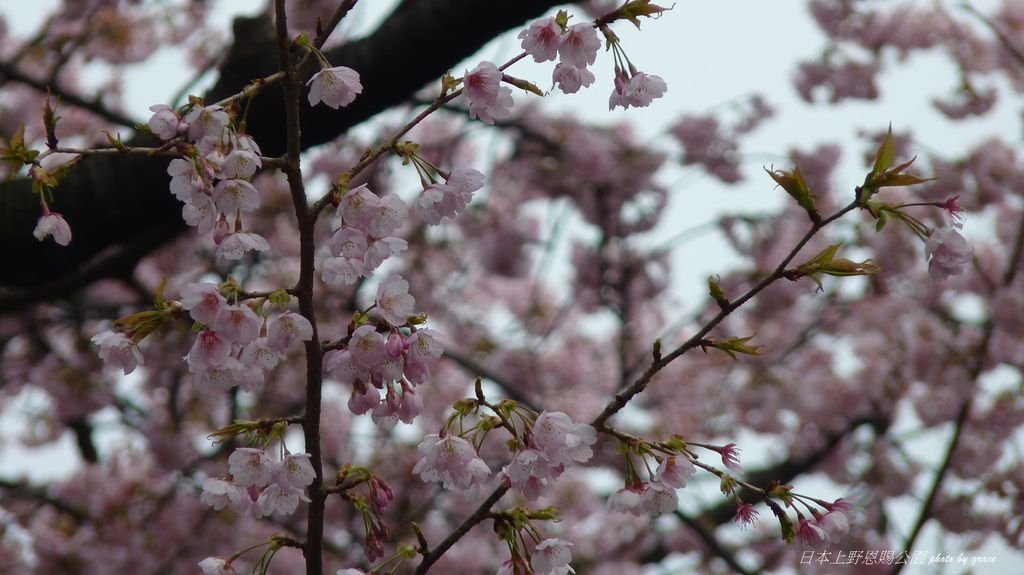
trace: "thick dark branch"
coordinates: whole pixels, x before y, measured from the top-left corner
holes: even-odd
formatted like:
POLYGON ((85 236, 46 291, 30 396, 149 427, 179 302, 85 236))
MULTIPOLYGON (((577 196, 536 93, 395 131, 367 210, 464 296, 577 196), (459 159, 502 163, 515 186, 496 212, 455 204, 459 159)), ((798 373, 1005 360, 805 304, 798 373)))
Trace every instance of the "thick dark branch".
MULTIPOLYGON (((74 237, 68 249, 36 240, 31 234, 40 211, 29 182, 23 179, 0 184, 0 246, 9 260, 0 270, 0 285, 25 289, 0 294, 0 310, 12 296, 24 303, 40 300, 32 295, 42 288, 53 298, 85 284, 65 281, 57 294, 50 286, 77 271, 82 281, 91 281, 95 274, 81 273, 82 266, 105 252, 109 254, 134 244, 146 231, 162 230, 145 244, 147 248, 168 241, 183 229, 179 203, 168 193, 167 159, 142 157, 91 158, 76 167, 56 191, 52 209, 62 213, 72 226, 74 237)), ((322 106, 310 108, 303 102, 302 149, 332 140, 349 129, 384 110, 406 101, 412 94, 471 55, 493 37, 521 24, 560 3, 553 0, 492 0, 484 6, 474 0, 423 0, 402 3, 372 35, 327 52, 332 65, 346 65, 359 71, 365 91, 350 107, 338 111, 322 106)), ((273 33, 268 21, 239 19, 234 27, 236 42, 225 59, 217 85, 205 96, 210 103, 241 90, 249 81, 277 72, 273 33)), ((285 125, 280 90, 268 89, 254 101, 247 128, 269 156, 284 153, 285 125)), ((149 250, 136 248, 135 257, 122 258, 121 265, 108 267, 103 275, 110 276, 130 274, 138 257, 149 250)), ((131 144, 152 144, 136 137, 131 144)))

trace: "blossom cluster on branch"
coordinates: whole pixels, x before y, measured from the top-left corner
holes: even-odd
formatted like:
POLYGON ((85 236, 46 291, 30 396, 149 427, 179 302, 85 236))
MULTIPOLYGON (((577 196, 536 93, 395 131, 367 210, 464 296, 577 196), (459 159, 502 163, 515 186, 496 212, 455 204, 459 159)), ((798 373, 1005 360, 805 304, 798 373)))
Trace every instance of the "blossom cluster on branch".
MULTIPOLYGON (((926 151, 899 118, 882 118, 866 133, 864 179, 843 182, 833 173, 844 151, 834 144, 802 145, 777 165, 750 167, 745 140, 778 113, 759 93, 743 99, 732 122, 716 110, 692 110, 662 124, 664 139, 644 142, 627 126, 592 125, 570 116, 551 117, 537 101, 556 88, 569 96, 603 83, 610 88, 609 109, 663 106, 669 85, 630 60, 620 25, 670 25, 683 9, 634 0, 506 23, 520 51, 506 62, 475 61, 457 78, 451 70, 391 117, 305 151, 301 118, 314 113, 346 114, 380 95, 372 71, 331 61, 329 42, 347 42, 342 24, 359 7, 354 0, 275 1, 267 8, 277 66, 232 95, 153 105, 146 123, 123 121, 115 99, 75 97, 76 63, 97 59, 117 66, 146 58, 163 39, 187 42, 200 69, 216 62, 203 43, 206 3, 91 2, 61 8, 35 40, 0 36, 0 77, 17 88, 0 106, 38 109, 32 126, 7 126, 0 114, 0 157, 8 174, 32 188, 33 208, 25 233, 49 248, 73 250, 90 225, 61 215, 65 181, 109 156, 157 160, 165 194, 177 199, 188 233, 144 256, 130 276, 96 281, 79 293, 0 317, 4 395, 41 391, 49 405, 19 440, 39 446, 71 434, 84 463, 47 487, 0 475, 4 515, 19 537, 0 539, 0 557, 35 573, 387 573, 616 574, 677 567, 681 556, 699 573, 793 571, 806 549, 918 548, 925 525, 936 525, 949 543, 1021 545, 1024 523, 981 499, 1020 509, 1021 461, 1009 442, 1024 423, 1019 391, 1023 360, 1024 170, 1014 145, 992 138, 959 157, 926 151), (777 214, 751 214, 740 207, 712 222, 720 244, 745 262, 708 279, 706 296, 688 316, 670 287, 683 266, 673 252, 680 237, 658 243, 673 207, 701 205, 662 175, 678 165, 728 185, 755 185, 785 201, 777 214), (259 141, 248 129, 269 95, 282 100, 280 141, 259 141), (936 461, 920 456, 906 427, 951 430, 936 461), (515 64, 527 58, 552 69, 541 81, 519 77, 515 64), (495 134, 503 144, 488 158, 481 155, 476 130, 495 134), (151 138, 149 144, 126 143, 109 122, 151 138), (827 495, 804 479, 814 472, 830 479, 827 495), (107 427, 115 427, 124 444, 96 441, 107 427), (612 77, 594 75, 599 58, 611 58, 612 77)), ((949 121, 990 114, 998 101, 1024 89, 1024 60, 1016 44, 1024 19, 1012 2, 988 13, 826 0, 807 2, 828 46, 795 70, 794 87, 807 102, 878 98, 886 89, 880 75, 916 52, 939 50, 952 61, 962 85, 929 101, 949 121)), ((418 8, 401 2, 395 20, 418 8)))

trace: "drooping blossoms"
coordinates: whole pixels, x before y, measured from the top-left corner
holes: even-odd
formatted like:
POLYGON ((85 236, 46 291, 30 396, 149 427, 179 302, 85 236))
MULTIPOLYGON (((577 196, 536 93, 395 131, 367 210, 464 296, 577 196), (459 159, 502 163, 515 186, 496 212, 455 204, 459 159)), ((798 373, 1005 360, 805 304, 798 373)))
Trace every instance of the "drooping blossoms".
POLYGON ((354 284, 361 277, 367 277, 388 258, 407 249, 408 245, 405 240, 393 236, 404 224, 408 214, 408 207, 399 197, 391 193, 379 198, 365 184, 351 190, 342 197, 337 209, 341 224, 334 232, 328 243, 331 255, 321 266, 321 276, 325 284, 332 287, 342 287, 354 284))
POLYGON ((429 185, 422 193, 415 206, 416 215, 426 223, 432 225, 438 225, 445 217, 453 219, 463 212, 471 201, 474 192, 482 188, 484 181, 484 174, 474 169, 454 169, 443 184, 438 183, 429 185))
POLYGON ((269 250, 269 244, 261 235, 244 231, 240 214, 254 212, 260 205, 258 190, 249 182, 262 165, 259 147, 251 137, 234 131, 229 114, 219 106, 205 106, 194 100, 187 112, 182 118, 169 106, 162 105, 150 107, 154 114, 149 121, 149 126, 154 135, 166 141, 182 138, 193 144, 190 156, 172 159, 166 172, 171 176, 170 191, 183 203, 182 216, 185 222, 203 234, 211 233, 217 247, 217 257, 227 260, 238 260, 251 251, 263 252, 269 250))
POLYGON ((434 330, 415 326, 408 320, 414 316, 415 300, 408 292, 409 283, 398 275, 391 275, 379 285, 374 307, 376 322, 356 327, 341 349, 334 349, 325 354, 324 365, 325 372, 341 384, 351 387, 352 391, 348 404, 349 410, 358 415, 370 413, 375 424, 384 429, 390 429, 400 421, 410 424, 423 408, 422 400, 414 389, 430 380, 429 363, 441 356, 443 349, 434 330))
POLYGON ((524 447, 516 452, 510 462, 502 470, 502 475, 509 485, 519 490, 529 499, 535 499, 562 474, 568 465, 587 462, 594 454, 591 447, 596 441, 596 429, 586 424, 573 422, 569 416, 561 412, 549 412, 545 411, 538 415, 532 426, 525 434, 524 447))
POLYGON ((303 489, 315 479, 315 472, 310 462, 310 455, 306 453, 294 454, 287 453, 278 461, 273 461, 263 449, 247 448, 237 448, 228 459, 232 479, 208 478, 204 480, 201 501, 217 510, 228 507, 237 512, 242 513, 252 510, 258 518, 275 514, 290 515, 297 509, 299 501, 310 502, 303 489))
POLYGON ((207 283, 191 283, 182 288, 181 305, 203 328, 197 332, 195 341, 185 358, 196 385, 206 389, 225 391, 235 386, 247 391, 255 390, 262 385, 266 373, 273 369, 292 347, 299 342, 311 340, 313 332, 312 325, 305 317, 290 311, 285 311, 271 317, 263 317, 247 304, 231 305, 219 292, 217 286, 207 283))

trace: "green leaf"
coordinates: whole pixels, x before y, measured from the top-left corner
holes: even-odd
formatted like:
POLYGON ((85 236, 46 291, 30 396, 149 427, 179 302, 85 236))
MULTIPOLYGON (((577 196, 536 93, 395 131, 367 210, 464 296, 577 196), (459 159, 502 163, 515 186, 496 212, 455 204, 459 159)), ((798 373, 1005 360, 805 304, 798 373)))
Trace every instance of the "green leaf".
POLYGON ((885 171, 893 164, 895 153, 895 146, 891 124, 890 123, 887 134, 877 151, 875 161, 871 173, 873 175, 880 174, 885 171))

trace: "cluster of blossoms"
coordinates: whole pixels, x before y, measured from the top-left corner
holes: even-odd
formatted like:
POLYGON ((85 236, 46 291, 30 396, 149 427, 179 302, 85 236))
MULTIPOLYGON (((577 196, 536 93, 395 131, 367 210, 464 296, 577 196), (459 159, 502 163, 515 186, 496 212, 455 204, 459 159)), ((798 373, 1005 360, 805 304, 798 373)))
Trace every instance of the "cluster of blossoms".
POLYGON ((240 448, 235 450, 229 458, 229 469, 232 479, 208 478, 204 480, 201 501, 217 510, 227 507, 241 514, 251 510, 259 518, 277 513, 288 515, 294 513, 300 500, 310 502, 303 490, 314 481, 315 473, 307 453, 294 454, 285 453, 280 461, 273 461, 264 450, 253 448, 240 448))
POLYGON ((335 379, 353 389, 348 405, 352 412, 359 415, 372 412, 373 421, 382 428, 389 429, 395 426, 399 420, 410 424, 423 408, 422 399, 415 393, 414 388, 428 381, 430 376, 429 362, 440 357, 443 350, 433 329, 409 327, 407 332, 401 329, 409 324, 408 319, 413 313, 415 300, 408 292, 409 282, 394 274, 386 279, 379 285, 374 308, 381 320, 380 326, 368 324, 355 328, 344 349, 328 351, 324 359, 324 369, 335 379), (384 391, 383 401, 379 392, 384 391))
POLYGON ((184 204, 182 214, 184 220, 203 234, 213 232, 218 257, 229 260, 238 260, 248 251, 265 251, 269 249, 267 241, 260 235, 243 231, 240 213, 254 211, 260 204, 259 193, 250 181, 262 164, 258 145, 251 137, 233 131, 229 114, 219 106, 203 106, 195 101, 185 117, 180 117, 174 109, 165 105, 157 105, 150 108, 154 113, 148 123, 152 132, 165 142, 181 137, 193 144, 192 153, 188 158, 177 158, 171 161, 167 171, 171 177, 170 190, 184 204), (234 226, 229 225, 228 217, 234 217, 234 226))
POLYGON ((663 458, 653 478, 648 482, 635 477, 626 487, 617 491, 610 496, 607 503, 610 510, 639 516, 647 514, 658 515, 675 511, 678 506, 678 495, 676 490, 686 487, 689 479, 695 472, 695 467, 688 457, 674 455, 663 458))
POLYGON ((437 225, 445 218, 455 218, 464 211, 472 199, 473 193, 481 188, 484 182, 484 174, 474 169, 456 169, 451 171, 444 183, 433 183, 426 186, 415 206, 416 215, 427 224, 437 225))
MULTIPOLYGON (((521 448, 514 455, 511 462, 502 469, 501 476, 505 483, 519 490, 529 499, 536 499, 570 464, 587 462, 594 455, 591 447, 596 441, 596 430, 587 424, 575 423, 565 413, 544 411, 537 416, 532 426, 525 430, 521 448)), ((456 435, 444 431, 426 436, 419 445, 420 458, 413 471, 425 482, 439 482, 449 489, 468 490, 481 485, 491 477, 490 469, 480 457, 471 443, 456 435)))
POLYGON ((382 197, 376 196, 365 184, 347 192, 338 204, 337 213, 340 218, 340 225, 334 232, 328 243, 331 255, 321 264, 321 276, 325 284, 332 287, 341 287, 354 284, 361 277, 367 277, 388 258, 407 249, 408 245, 405 240, 392 235, 403 225, 408 215, 408 206, 397 195, 387 194, 382 197))
POLYGON ((195 341, 185 359, 197 385, 223 390, 238 386, 247 391, 256 389, 263 384, 265 372, 274 368, 292 346, 301 341, 308 341, 312 336, 312 327, 308 320, 297 313, 286 311, 279 314, 269 321, 262 318, 247 304, 230 305, 212 283, 190 283, 183 288, 181 305, 203 327, 196 335, 195 341))
POLYGON ((593 25, 589 23, 581 23, 566 27, 558 18, 548 17, 534 22, 519 34, 523 50, 538 63, 558 60, 552 75, 552 81, 563 93, 570 94, 575 93, 583 87, 588 87, 595 81, 595 76, 587 67, 595 63, 601 42, 593 25))
POLYGON ((503 468, 502 475, 504 480, 523 493, 526 498, 532 500, 537 498, 545 487, 550 485, 572 462, 583 463, 589 460, 593 455, 591 447, 596 441, 596 431, 592 426, 582 423, 575 423, 565 413, 543 411, 536 419, 532 427, 526 430, 524 440, 524 447, 517 452, 510 463, 503 468))

